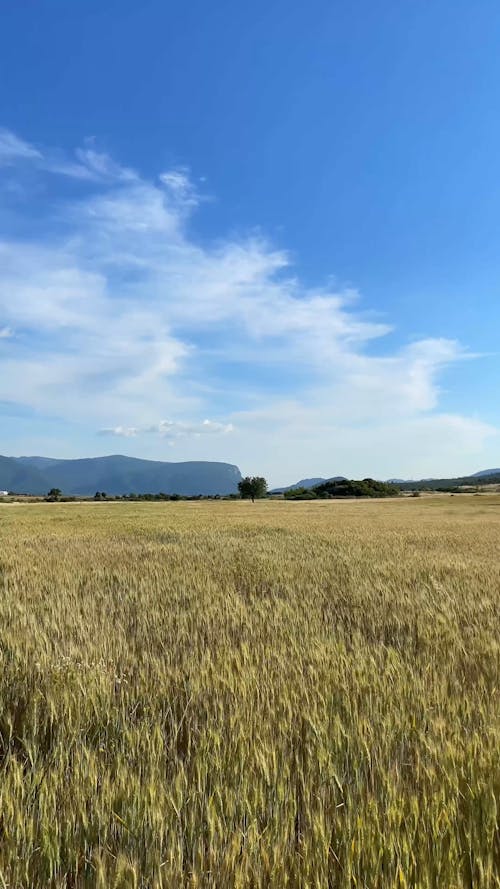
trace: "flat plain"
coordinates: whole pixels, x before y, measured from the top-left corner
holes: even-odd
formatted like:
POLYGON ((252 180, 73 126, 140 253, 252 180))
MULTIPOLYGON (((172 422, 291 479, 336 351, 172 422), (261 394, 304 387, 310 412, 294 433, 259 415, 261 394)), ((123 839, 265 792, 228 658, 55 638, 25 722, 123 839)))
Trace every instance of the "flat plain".
POLYGON ((97 887, 303 889, 492 889, 500 886, 499 808, 500 804, 500 497, 458 496, 380 501, 39 504, 0 505, 0 887, 97 887))

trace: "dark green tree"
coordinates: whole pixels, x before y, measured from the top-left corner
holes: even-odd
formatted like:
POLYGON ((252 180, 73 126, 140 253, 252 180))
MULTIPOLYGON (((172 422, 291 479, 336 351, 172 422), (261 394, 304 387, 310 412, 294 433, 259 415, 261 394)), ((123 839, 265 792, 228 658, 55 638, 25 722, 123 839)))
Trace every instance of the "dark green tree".
POLYGON ((312 489, 317 496, 323 498, 339 498, 346 497, 350 498, 363 497, 370 497, 374 498, 398 496, 400 492, 399 488, 394 484, 383 482, 369 478, 362 479, 364 480, 333 479, 316 486, 312 489))
POLYGON ((288 500, 310 500, 317 499, 317 495, 312 488, 298 487, 297 488, 293 488, 284 492, 284 498, 288 500))
POLYGON ((47 498, 52 501, 58 501, 61 497, 62 493, 61 489, 57 488, 51 488, 47 494, 47 498))
POLYGON ((256 499, 264 498, 266 496, 268 487, 266 479, 262 477, 251 477, 247 476, 238 483, 238 489, 241 497, 245 499, 251 498, 252 502, 256 499))

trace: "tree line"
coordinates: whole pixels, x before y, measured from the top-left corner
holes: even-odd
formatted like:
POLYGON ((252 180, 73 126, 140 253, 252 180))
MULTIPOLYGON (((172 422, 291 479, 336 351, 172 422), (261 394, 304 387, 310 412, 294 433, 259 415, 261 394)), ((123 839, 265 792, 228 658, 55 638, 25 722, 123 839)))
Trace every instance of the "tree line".
MULTIPOLYGON (((290 489, 284 492, 284 498, 288 500, 305 500, 361 497, 366 498, 379 498, 399 496, 400 488, 394 484, 375 480, 371 478, 366 478, 362 480, 350 480, 346 479, 326 481, 311 488, 302 487, 290 489)), ((238 481, 238 494, 220 495, 185 495, 161 493, 128 494, 109 496, 103 491, 96 491, 93 499, 97 501, 116 500, 175 501, 182 500, 219 499, 234 499, 239 496, 243 499, 249 499, 253 502, 257 499, 262 499, 268 496, 268 482, 263 476, 247 476, 238 481)), ((60 488, 52 488, 48 493, 45 499, 50 502, 81 499, 76 497, 64 497, 60 488)))

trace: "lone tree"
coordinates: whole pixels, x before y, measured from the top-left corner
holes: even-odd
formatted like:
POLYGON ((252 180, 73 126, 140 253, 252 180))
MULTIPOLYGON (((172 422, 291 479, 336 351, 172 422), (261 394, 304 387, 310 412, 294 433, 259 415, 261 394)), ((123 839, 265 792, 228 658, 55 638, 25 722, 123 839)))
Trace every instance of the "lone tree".
POLYGON ((51 500, 52 501, 57 501, 61 498, 62 494, 62 493, 61 489, 57 488, 51 488, 47 495, 47 499, 51 500))
POLYGON ((267 493, 267 482, 265 478, 261 477, 249 477, 247 476, 238 483, 238 487, 240 495, 243 499, 251 498, 252 502, 257 498, 264 498, 267 493))

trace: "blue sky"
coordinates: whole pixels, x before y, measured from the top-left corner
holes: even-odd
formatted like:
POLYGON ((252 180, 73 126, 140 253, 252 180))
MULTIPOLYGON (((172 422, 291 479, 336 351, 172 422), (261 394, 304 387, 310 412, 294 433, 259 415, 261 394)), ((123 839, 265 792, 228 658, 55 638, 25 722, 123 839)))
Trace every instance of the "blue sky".
POLYGON ((75 456, 120 453, 173 460, 220 459, 238 463, 243 472, 266 474, 272 483, 290 482, 303 475, 400 476, 451 475, 500 464, 499 352, 500 224, 500 6, 493 2, 276 2, 167 4, 158 0, 51 0, 15 3, 0 2, 0 453, 75 456))

